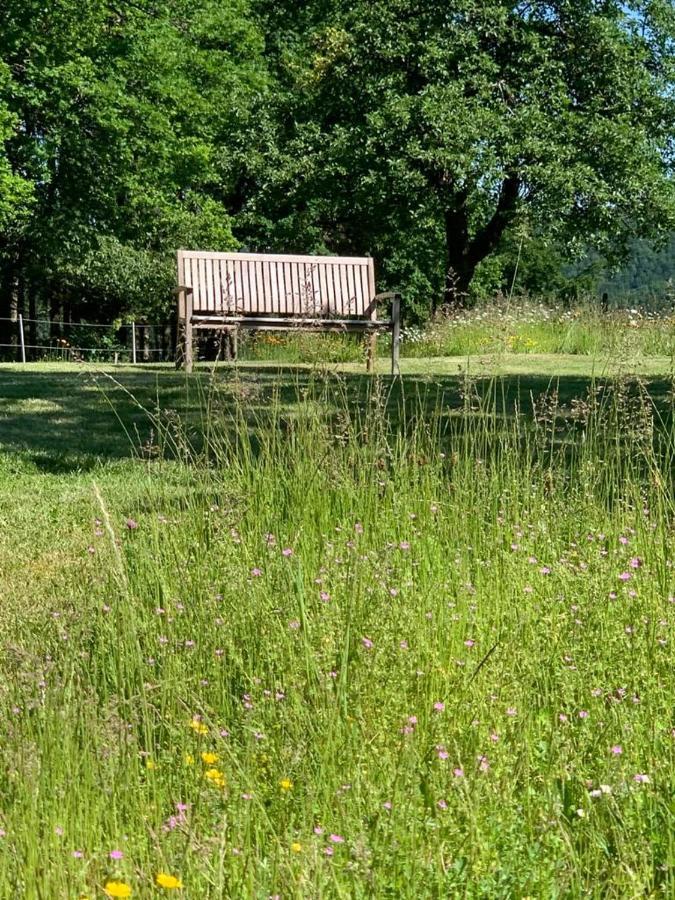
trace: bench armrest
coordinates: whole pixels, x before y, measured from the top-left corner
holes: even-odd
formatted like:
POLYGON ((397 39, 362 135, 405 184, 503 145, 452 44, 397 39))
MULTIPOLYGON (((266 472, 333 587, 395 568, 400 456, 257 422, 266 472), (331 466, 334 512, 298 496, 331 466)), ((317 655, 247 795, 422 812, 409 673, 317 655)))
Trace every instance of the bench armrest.
POLYGON ((400 299, 401 297, 400 292, 384 292, 376 294, 373 298, 373 302, 378 302, 387 300, 400 299))
POLYGON ((183 292, 190 294, 194 293, 194 288, 189 286, 183 285, 179 285, 173 289, 173 294, 179 294, 183 292))

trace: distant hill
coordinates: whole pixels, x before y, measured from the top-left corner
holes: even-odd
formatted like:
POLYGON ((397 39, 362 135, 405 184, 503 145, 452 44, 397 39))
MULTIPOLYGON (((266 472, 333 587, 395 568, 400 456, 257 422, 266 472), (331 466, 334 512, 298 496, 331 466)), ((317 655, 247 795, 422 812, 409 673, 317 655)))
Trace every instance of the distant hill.
POLYGON ((635 243, 628 263, 618 272, 600 280, 600 290, 609 294, 611 302, 622 305, 631 304, 647 305, 656 307, 675 304, 675 233, 663 250, 657 251, 645 241, 639 241, 635 243))

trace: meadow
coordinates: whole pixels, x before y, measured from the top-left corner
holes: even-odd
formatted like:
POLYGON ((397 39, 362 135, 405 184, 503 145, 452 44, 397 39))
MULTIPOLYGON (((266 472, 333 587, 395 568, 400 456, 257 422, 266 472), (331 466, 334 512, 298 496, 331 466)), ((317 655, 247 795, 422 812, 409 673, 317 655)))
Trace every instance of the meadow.
POLYGON ((159 368, 6 367, 0 373, 0 619, 2 736, 0 746, 0 896, 35 898, 153 897, 232 898, 428 898, 671 897, 675 891, 673 652, 675 590, 673 377, 664 343, 651 359, 557 357, 403 360, 404 378, 365 377, 356 361, 341 367, 257 365, 203 367, 190 377, 159 368))

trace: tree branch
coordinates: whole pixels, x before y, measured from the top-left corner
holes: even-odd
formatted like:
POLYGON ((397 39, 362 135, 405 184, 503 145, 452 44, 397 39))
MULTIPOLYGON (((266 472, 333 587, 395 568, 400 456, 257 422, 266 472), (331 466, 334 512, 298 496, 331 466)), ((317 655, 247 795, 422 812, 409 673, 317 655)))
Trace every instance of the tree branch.
POLYGON ((502 182, 497 206, 490 220, 476 234, 469 244, 467 250, 467 258, 475 265, 492 252, 496 247, 504 231, 513 219, 516 210, 521 183, 518 175, 514 173, 509 173, 502 182))

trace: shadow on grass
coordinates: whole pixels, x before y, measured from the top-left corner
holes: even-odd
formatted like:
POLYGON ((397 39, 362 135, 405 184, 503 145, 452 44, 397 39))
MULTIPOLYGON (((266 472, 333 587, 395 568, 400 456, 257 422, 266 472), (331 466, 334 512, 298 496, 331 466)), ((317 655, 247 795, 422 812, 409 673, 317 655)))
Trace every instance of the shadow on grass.
MULTIPOLYGON (((244 409, 251 430, 258 426, 273 405, 282 412, 280 422, 291 420, 300 400, 313 399, 325 413, 339 414, 346 406, 356 414, 376 405, 384 411, 393 433, 425 420, 470 421, 472 415, 493 415, 507 421, 519 412, 527 419, 543 398, 556 395, 556 416, 563 422, 571 417, 576 403, 585 401, 592 389, 603 388, 611 379, 595 381, 587 377, 530 375, 482 377, 468 381, 463 375, 384 377, 373 378, 364 374, 339 374, 290 365, 268 366, 239 368, 222 367, 213 374, 206 371, 187 377, 182 373, 145 367, 118 371, 112 377, 100 372, 0 372, 0 451, 6 454, 19 453, 40 471, 56 474, 89 470, 104 461, 149 457, 157 450, 157 421, 169 430, 180 422, 190 443, 198 446, 204 425, 204 411, 211 400, 224 415, 235 408, 244 409)), ((639 385, 645 385, 665 427, 670 427, 670 379, 656 378, 621 382, 627 392, 637 393, 639 385)))

